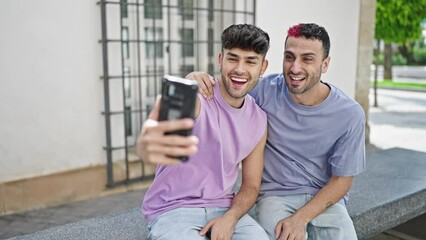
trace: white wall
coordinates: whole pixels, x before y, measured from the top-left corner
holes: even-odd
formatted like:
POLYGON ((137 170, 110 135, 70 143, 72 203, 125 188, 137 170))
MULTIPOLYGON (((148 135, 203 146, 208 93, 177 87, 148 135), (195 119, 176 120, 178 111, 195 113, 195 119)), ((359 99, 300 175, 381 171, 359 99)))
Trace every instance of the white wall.
POLYGON ((282 72, 282 63, 284 47, 284 41, 289 27, 298 23, 313 22, 325 27, 330 36, 331 42, 331 49, 330 53, 331 59, 330 66, 327 73, 322 75, 322 79, 339 87, 351 97, 355 96, 356 65, 357 61, 358 32, 360 5, 360 0, 349 1, 333 0, 314 1, 310 0, 289 1, 275 0, 262 1, 257 1, 257 17, 256 24, 267 32, 271 38, 271 47, 267 56, 269 60, 269 67, 267 73, 276 72, 282 72))
POLYGON ((100 37, 100 11, 95 1, 82 0, 68 1, 46 0, 31 1, 17 0, 1 0, 0 5, 0 170, 0 182, 8 181, 103 163, 105 158, 102 148, 105 143, 103 118, 100 112, 102 108, 102 84, 99 78, 101 71, 101 48, 97 41, 100 37))

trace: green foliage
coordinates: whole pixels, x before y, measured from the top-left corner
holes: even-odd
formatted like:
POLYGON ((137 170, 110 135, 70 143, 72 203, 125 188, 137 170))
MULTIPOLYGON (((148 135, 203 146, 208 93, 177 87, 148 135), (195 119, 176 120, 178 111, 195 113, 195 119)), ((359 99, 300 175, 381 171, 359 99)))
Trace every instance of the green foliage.
POLYGON ((392 64, 395 65, 406 65, 407 63, 406 59, 399 53, 397 52, 398 53, 394 53, 392 57, 392 64))
POLYGON ((411 40, 418 40, 421 36, 421 22, 426 16, 426 0, 377 0, 376 11, 376 18, 375 39, 382 39, 387 43, 398 43, 402 44, 411 40))
POLYGON ((416 63, 416 64, 421 65, 426 65, 426 48, 422 47, 424 48, 415 48, 414 51, 413 56, 416 63))
MULTIPOLYGON (((407 62, 405 58, 398 52, 393 52, 392 59, 392 65, 394 66, 398 66, 398 65, 402 66, 403 65, 407 65, 407 62)), ((384 59, 384 55, 382 51, 379 55, 379 65, 383 65, 384 59)))
MULTIPOLYGON (((426 83, 416 82, 396 82, 388 79, 383 81, 378 81, 377 84, 378 87, 392 88, 397 89, 411 89, 426 90, 426 83)), ((371 82, 371 86, 373 87, 374 86, 374 82, 371 82)))

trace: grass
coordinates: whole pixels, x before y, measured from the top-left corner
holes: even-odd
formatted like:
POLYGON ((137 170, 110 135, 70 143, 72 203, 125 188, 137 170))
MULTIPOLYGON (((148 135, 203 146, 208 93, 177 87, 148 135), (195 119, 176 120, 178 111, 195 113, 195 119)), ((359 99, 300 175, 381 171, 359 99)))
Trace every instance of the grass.
MULTIPOLYGON (((404 82, 396 82, 388 80, 384 80, 386 81, 378 81, 377 84, 378 87, 392 88, 399 89, 409 89, 426 90, 426 83, 404 82)), ((374 87, 374 80, 372 83, 372 87, 374 87)))

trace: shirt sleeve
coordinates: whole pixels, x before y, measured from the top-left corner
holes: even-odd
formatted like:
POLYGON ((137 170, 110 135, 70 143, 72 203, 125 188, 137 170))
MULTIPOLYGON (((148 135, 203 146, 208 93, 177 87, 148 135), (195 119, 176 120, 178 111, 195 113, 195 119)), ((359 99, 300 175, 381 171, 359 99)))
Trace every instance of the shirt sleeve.
POLYGON ((271 80, 275 79, 280 75, 278 74, 269 74, 259 79, 258 83, 249 93, 255 100, 258 105, 261 107, 265 97, 266 99, 268 96, 267 91, 271 88, 268 88, 268 84, 270 84, 271 80))
POLYGON ((334 153, 331 157, 330 160, 332 174, 338 176, 355 176, 362 172, 366 170, 365 153, 365 118, 364 113, 359 113, 363 110, 358 110, 358 116, 352 123, 338 141, 335 146, 334 153))
POLYGON ((261 86, 260 87, 262 79, 260 79, 258 83, 249 93, 249 95, 253 97, 255 100, 257 104, 259 100, 259 98, 258 100, 259 94, 259 93, 261 86))

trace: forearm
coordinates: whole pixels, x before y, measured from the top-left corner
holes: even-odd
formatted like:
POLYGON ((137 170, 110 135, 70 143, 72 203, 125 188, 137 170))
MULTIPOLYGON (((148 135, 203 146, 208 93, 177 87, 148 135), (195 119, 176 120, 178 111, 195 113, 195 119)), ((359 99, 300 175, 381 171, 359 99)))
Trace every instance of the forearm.
POLYGON ((263 158, 264 148, 266 141, 267 135, 267 131, 265 128, 265 133, 264 135, 255 148, 249 155, 249 156, 242 161, 242 183, 240 189, 236 195, 235 195, 230 208, 226 213, 231 215, 238 219, 242 217, 246 213, 250 210, 256 201, 259 193, 262 174, 263 172, 263 158))
POLYGON ((234 196, 233 200, 229 209, 225 214, 233 216, 234 218, 238 220, 240 218, 250 210, 256 201, 259 191, 259 187, 257 186, 246 186, 242 185, 238 193, 234 196))
POLYGON ((262 138, 258 143, 251 153, 242 161, 242 183, 240 188, 238 192, 234 197, 232 201, 231 205, 229 209, 224 215, 231 216, 235 220, 239 219, 250 210, 256 201, 259 193, 261 181, 263 170, 263 162, 264 164, 263 156, 267 135, 267 129, 265 129, 265 133, 262 138))
POLYGON ((311 201, 297 211, 296 211, 295 215, 303 219, 308 223, 314 218, 319 215, 323 212, 329 207, 336 203, 346 195, 352 185, 352 181, 353 177, 344 177, 332 176, 327 184, 313 197, 311 201))

